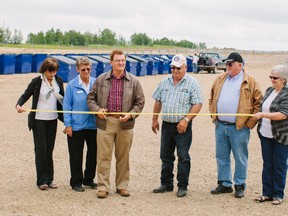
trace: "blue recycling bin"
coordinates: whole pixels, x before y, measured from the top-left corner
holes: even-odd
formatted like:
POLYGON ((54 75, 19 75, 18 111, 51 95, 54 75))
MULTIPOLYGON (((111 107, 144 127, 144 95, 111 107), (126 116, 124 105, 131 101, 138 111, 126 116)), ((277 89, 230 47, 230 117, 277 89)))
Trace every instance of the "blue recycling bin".
POLYGON ((144 58, 148 61, 147 70, 147 75, 157 75, 158 73, 158 61, 153 59, 153 58, 147 55, 141 56, 144 58))
POLYGON ((159 58, 163 60, 164 64, 164 69, 163 74, 168 74, 170 70, 171 59, 169 57, 165 55, 160 55, 159 58))
POLYGON ((129 54, 128 56, 129 58, 137 60, 138 62, 136 70, 136 76, 146 76, 148 72, 149 69, 150 71, 150 68, 148 68, 148 64, 149 62, 145 59, 139 56, 135 55, 133 55, 129 54))
POLYGON ((193 72, 193 57, 187 56, 186 55, 187 65, 187 72, 193 72))
POLYGON ((59 65, 59 69, 58 70, 57 75, 62 78, 63 82, 68 82, 73 79, 78 75, 78 73, 76 69, 76 61, 72 59, 65 56, 59 55, 52 55, 48 57, 52 57, 54 58, 58 61, 59 65))
POLYGON ((137 71, 140 66, 141 68, 141 62, 138 61, 134 59, 129 57, 130 56, 126 56, 126 70, 132 74, 136 76, 137 76, 137 71))
POLYGON ((32 54, 26 53, 28 54, 20 54, 16 55, 15 72, 16 73, 30 73, 32 70, 32 54))
POLYGON ((15 67, 16 55, 14 54, 1 54, 0 57, 0 74, 14 74, 15 72, 15 67))
MULTIPOLYGON (((90 59, 88 60, 90 60, 92 64, 91 67, 91 71, 90 76, 95 77, 96 79, 96 74, 97 70, 98 62, 94 60, 90 59)), ((76 61, 77 61, 78 58, 86 55, 80 55, 76 54, 78 55, 72 54, 66 54, 68 55, 64 55, 67 56, 67 57, 72 59, 76 61)))
POLYGON ((33 55, 32 56, 32 72, 38 72, 40 68, 41 65, 46 58, 47 58, 48 54, 35 54, 33 55))
POLYGON ((96 71, 96 77, 97 77, 101 74, 105 72, 106 72, 110 71, 111 67, 110 60, 101 56, 97 55, 88 55, 88 58, 92 60, 97 61, 98 63, 96 71))

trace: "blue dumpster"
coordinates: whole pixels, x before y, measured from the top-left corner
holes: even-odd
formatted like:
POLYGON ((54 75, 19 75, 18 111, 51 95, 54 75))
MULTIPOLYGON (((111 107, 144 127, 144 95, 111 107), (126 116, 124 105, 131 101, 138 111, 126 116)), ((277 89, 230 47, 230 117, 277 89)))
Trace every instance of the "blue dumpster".
POLYGON ((147 70, 147 75, 154 75, 158 74, 158 64, 159 62, 151 57, 147 55, 141 56, 144 58, 148 61, 147 70))
POLYGON ((16 73, 28 73, 32 71, 32 54, 28 54, 28 53, 26 54, 20 54, 16 55, 15 72, 16 73))
POLYGON ((193 72, 193 57, 187 56, 186 55, 187 63, 187 72, 193 72))
MULTIPOLYGON (((90 59, 88 60, 90 60, 92 64, 91 68, 91 72, 90 76, 91 76, 96 78, 96 74, 98 63, 97 61, 90 59)), ((84 56, 82 55, 69 54, 65 55, 69 58, 72 58, 73 60, 77 61, 78 58, 84 56)))
POLYGON ((16 55, 14 54, 1 54, 0 57, 0 74, 14 74, 15 72, 15 67, 16 55))
POLYGON ((161 55, 158 57, 164 61, 164 69, 163 73, 166 74, 170 72, 168 71, 172 70, 170 68, 171 60, 168 56, 164 55, 161 55))
POLYGON ((32 55, 32 72, 38 72, 40 68, 40 67, 43 62, 47 57, 49 55, 45 54, 36 54, 32 55))
POLYGON ((139 67, 141 70, 141 62, 138 61, 128 56, 126 56, 126 70, 132 74, 136 76, 137 76, 137 71, 139 67))
POLYGON ((145 59, 139 56, 135 55, 133 55, 129 54, 128 56, 129 58, 137 60, 137 61, 141 63, 139 64, 138 62, 137 67, 136 71, 137 71, 136 75, 139 76, 144 76, 148 74, 150 69, 149 67, 148 69, 148 64, 149 62, 145 59))
POLYGON ((59 55, 52 55, 48 57, 52 57, 56 59, 58 59, 57 60, 59 64, 59 69, 57 73, 58 76, 62 78, 63 82, 68 82, 73 79, 78 75, 78 73, 76 69, 76 61, 72 59, 65 56, 59 55))
POLYGON ((96 71, 96 77, 97 77, 101 74, 110 70, 111 68, 110 60, 108 60, 108 59, 98 55, 88 55, 88 59, 89 57, 90 59, 98 62, 98 63, 96 71))

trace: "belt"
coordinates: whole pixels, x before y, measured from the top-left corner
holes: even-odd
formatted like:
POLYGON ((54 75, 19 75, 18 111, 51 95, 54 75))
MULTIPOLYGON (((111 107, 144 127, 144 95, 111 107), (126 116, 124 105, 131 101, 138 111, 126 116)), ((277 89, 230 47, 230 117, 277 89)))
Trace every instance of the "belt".
POLYGON ((218 120, 220 122, 225 125, 235 125, 235 123, 229 122, 218 120))
POLYGON ((107 115, 115 118, 120 118, 122 116, 119 114, 109 114, 107 115))

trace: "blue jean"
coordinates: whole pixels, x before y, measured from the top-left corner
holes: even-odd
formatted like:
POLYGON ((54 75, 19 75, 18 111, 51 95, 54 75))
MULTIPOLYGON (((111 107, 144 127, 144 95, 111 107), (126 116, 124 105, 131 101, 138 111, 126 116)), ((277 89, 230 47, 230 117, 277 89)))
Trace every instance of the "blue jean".
POLYGON ((263 163, 262 178, 262 192, 264 196, 271 197, 279 198, 284 199, 284 191, 286 183, 287 166, 288 150, 288 146, 278 143, 275 139, 263 137, 260 133, 259 136, 261 143, 263 163))
POLYGON ((229 187, 232 185, 231 162, 230 160, 231 150, 233 154, 235 162, 234 181, 234 185, 244 185, 246 188, 247 167, 248 161, 248 145, 250 137, 250 129, 245 127, 237 131, 235 124, 229 125, 224 125, 221 121, 217 121, 215 129, 216 139, 216 155, 218 175, 218 182, 224 186, 229 187))
POLYGON ((173 186, 173 180, 174 176, 173 171, 174 167, 175 155, 175 147, 177 151, 178 163, 177 169, 178 167, 177 180, 178 182, 177 187, 187 189, 189 178, 191 165, 189 151, 192 141, 192 132, 191 127, 192 123, 190 122, 187 127, 186 132, 181 134, 177 130, 177 123, 170 123, 163 121, 162 125, 161 142, 160 157, 162 162, 161 179, 161 184, 173 186))
POLYGON ((197 71, 198 63, 192 63, 193 67, 193 72, 196 73, 197 73, 197 71))

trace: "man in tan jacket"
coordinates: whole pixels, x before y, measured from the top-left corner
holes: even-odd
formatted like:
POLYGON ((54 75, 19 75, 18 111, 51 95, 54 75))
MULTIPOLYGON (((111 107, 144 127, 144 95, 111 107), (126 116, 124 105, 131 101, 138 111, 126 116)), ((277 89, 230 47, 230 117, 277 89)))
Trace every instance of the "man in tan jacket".
POLYGON ((235 189, 235 198, 243 198, 246 187, 246 183, 248 156, 248 146, 250 135, 250 130, 257 124, 257 120, 248 115, 259 112, 259 107, 262 96, 261 90, 258 83, 254 77, 244 71, 243 67, 244 63, 241 55, 236 52, 232 52, 226 60, 226 66, 227 72, 219 75, 215 80, 212 86, 209 102, 209 108, 211 113, 213 114, 217 113, 219 115, 212 115, 212 119, 215 124, 216 154, 218 177, 218 186, 210 192, 213 194, 232 193, 232 180, 230 156, 232 150, 235 161, 234 183, 235 189))

